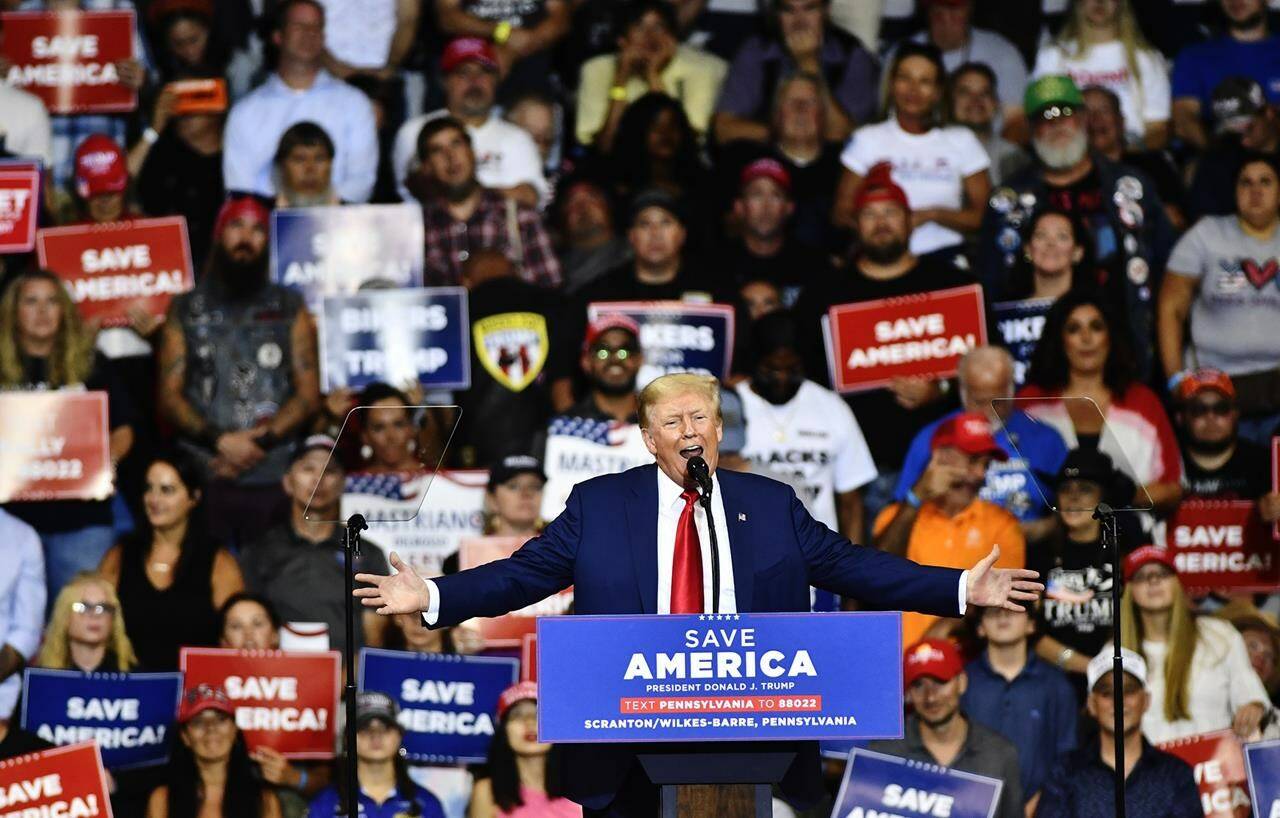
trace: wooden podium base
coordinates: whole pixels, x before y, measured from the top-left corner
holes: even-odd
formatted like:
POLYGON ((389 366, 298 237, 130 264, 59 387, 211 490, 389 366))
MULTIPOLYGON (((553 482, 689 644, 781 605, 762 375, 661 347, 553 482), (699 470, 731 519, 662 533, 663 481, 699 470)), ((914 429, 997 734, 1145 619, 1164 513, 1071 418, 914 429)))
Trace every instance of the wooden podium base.
POLYGON ((662 787, 661 806, 661 818, 772 818, 772 787, 765 784, 729 784, 715 785, 691 784, 687 785, 666 785, 662 787))

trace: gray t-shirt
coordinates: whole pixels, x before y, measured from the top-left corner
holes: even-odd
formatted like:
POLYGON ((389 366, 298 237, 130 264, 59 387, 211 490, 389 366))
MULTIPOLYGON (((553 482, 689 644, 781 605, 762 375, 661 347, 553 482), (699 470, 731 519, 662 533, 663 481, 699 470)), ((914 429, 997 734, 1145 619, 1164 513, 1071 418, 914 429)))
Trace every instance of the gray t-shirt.
POLYGON ((1274 369, 1280 361, 1280 269, 1280 230, 1276 230, 1266 242, 1245 235, 1235 215, 1203 217, 1175 245, 1167 266, 1170 272, 1198 279, 1199 290, 1191 309, 1191 334, 1187 355, 1189 365, 1218 368, 1233 376, 1274 369))

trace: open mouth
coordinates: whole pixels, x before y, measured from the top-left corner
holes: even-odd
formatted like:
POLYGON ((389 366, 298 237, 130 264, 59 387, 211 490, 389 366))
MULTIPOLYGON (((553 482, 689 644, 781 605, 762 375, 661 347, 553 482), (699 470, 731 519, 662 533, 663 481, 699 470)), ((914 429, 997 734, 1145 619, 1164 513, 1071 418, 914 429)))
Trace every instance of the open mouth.
POLYGON ((530 743, 537 743, 537 732, 527 732, 524 736, 525 740, 530 743))
POLYGON ((685 458, 686 460, 696 456, 701 456, 703 453, 703 447, 699 445, 693 445, 680 449, 679 453, 681 457, 685 458))

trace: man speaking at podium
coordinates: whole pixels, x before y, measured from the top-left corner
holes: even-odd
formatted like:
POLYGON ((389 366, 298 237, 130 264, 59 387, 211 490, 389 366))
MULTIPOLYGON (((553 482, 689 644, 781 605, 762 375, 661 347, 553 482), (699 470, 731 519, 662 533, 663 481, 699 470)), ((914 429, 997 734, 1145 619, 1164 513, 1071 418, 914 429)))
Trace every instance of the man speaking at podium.
MULTIPOLYGON (((811 585, 858 600, 865 609, 906 610, 956 618, 971 604, 1020 610, 1043 590, 1034 571, 993 569, 999 546, 969 571, 925 566, 853 543, 814 520, 789 486, 762 476, 716 469, 722 430, 719 388, 714 377, 677 373, 655 379, 639 395, 639 417, 645 443, 657 463, 587 480, 573 488, 563 513, 509 558, 434 580, 424 580, 392 553, 391 563, 399 573, 389 576, 359 574, 355 580, 371 585, 354 593, 384 616, 422 611, 429 627, 447 627, 475 617, 492 617, 519 609, 573 585, 576 613, 595 615, 808 612, 811 585), (712 542, 718 543, 719 599, 714 601, 712 542), (713 533, 699 497, 709 491, 713 533)), ((635 745, 565 745, 564 794, 585 806, 587 816, 654 816, 659 794, 635 761, 635 745)), ((781 786, 796 801, 814 801, 822 794, 816 742, 792 742, 798 755, 781 786)))

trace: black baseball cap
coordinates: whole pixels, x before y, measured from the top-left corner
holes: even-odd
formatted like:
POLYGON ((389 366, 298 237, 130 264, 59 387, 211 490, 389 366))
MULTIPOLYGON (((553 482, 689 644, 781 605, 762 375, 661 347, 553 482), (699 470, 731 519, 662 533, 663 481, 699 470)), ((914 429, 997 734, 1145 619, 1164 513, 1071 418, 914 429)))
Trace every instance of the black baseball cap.
POLYGON ((1106 454, 1094 449, 1074 449, 1069 452, 1063 463, 1055 480, 1055 487, 1069 480, 1083 480, 1095 483, 1107 491, 1113 484, 1115 471, 1111 458, 1106 454))
MULTIPOLYGON (((291 452, 289 461, 291 465, 310 452, 320 450, 328 453, 333 451, 336 444, 335 438, 322 434, 314 434, 308 436, 297 444, 291 452)), ((336 457, 333 461, 338 467, 342 466, 336 457)))
POLYGON ((1246 128, 1253 117, 1264 110, 1267 104, 1262 87, 1253 79, 1241 76, 1229 76, 1220 82, 1212 93, 1212 109, 1216 132, 1220 134, 1227 132, 1241 133, 1246 128))
POLYGON ((510 455, 503 458, 490 470, 488 486, 490 490, 522 474, 532 474, 536 476, 544 483, 548 480, 541 462, 535 457, 528 455, 510 455))
POLYGON ((633 225, 643 211, 651 207, 658 207, 667 211, 678 221, 683 225, 686 221, 684 209, 677 197, 659 188, 649 188, 637 194, 631 203, 629 224, 633 225))
POLYGON ((397 704, 391 697, 384 693, 376 691, 365 691, 357 695, 356 712, 356 726, 358 730, 367 726, 371 721, 381 721, 391 727, 399 727, 397 718, 399 709, 397 704))

